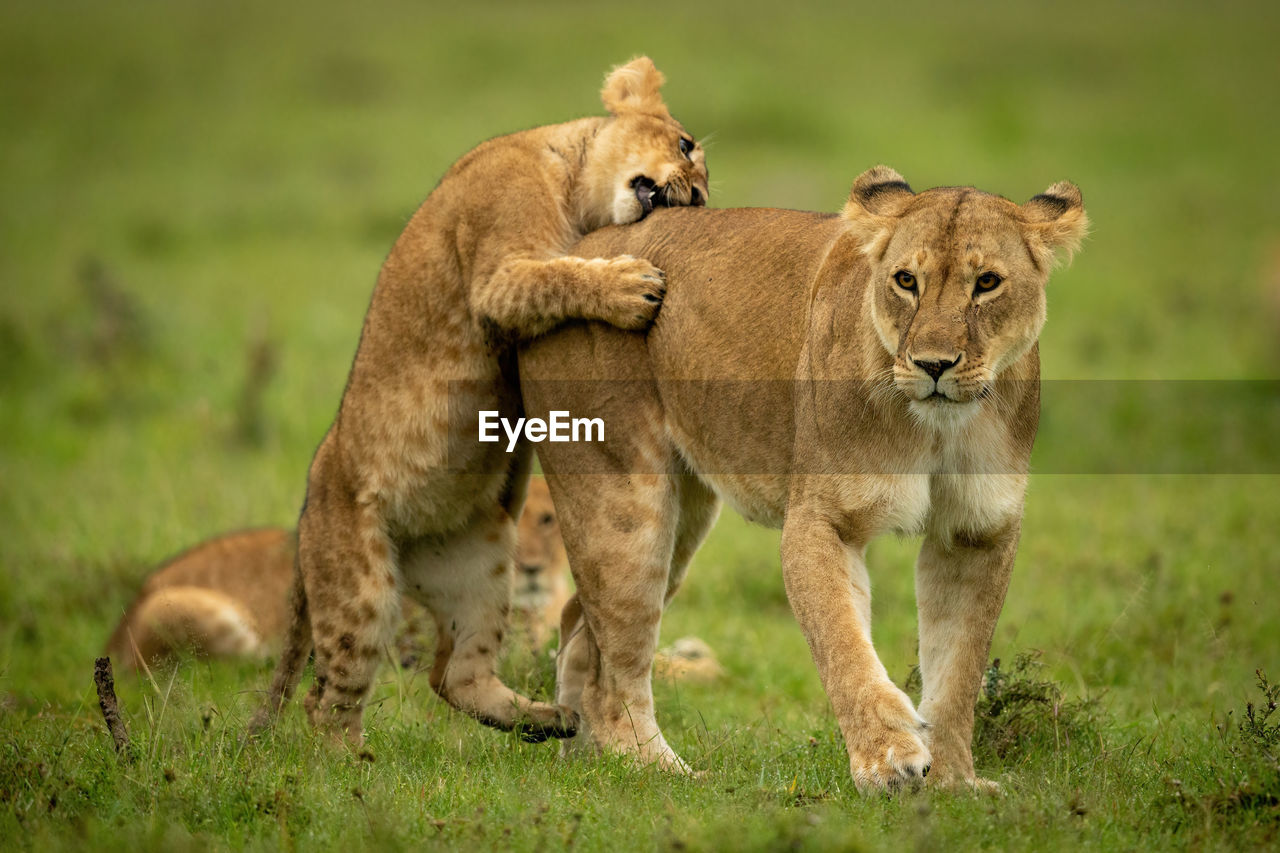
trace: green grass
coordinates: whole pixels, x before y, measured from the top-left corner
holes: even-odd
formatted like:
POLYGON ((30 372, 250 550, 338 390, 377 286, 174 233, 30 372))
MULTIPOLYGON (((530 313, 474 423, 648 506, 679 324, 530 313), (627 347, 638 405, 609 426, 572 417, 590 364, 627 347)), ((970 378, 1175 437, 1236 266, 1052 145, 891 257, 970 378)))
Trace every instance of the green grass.
MULTIPOLYGON (((243 748, 239 736, 267 668, 190 663, 152 683, 122 677, 119 688, 139 758, 125 767, 113 755, 92 695, 92 660, 141 577, 162 557, 225 528, 293 520, 309 456, 335 410, 377 266, 406 219, 451 161, 486 136, 599 111, 595 91, 606 67, 647 51, 668 75, 668 103, 695 134, 712 137, 713 204, 838 209, 858 172, 885 161, 920 187, 965 183, 1024 199, 1063 177, 1081 185, 1095 230, 1074 266, 1054 276, 1041 356, 1052 380, 1277 380, 1280 330, 1279 81, 1274 60, 1280 13, 1269 3, 855 4, 744 8, 739 3, 647 4, 638 13, 570 3, 540 8, 506 5, 185 3, 8 4, 0 12, 0 727, 0 837, 8 846, 104 848, 386 846, 653 848, 1258 848, 1280 844, 1276 743, 1237 722, 1266 706, 1253 671, 1280 672, 1274 580, 1280 567, 1280 486, 1274 385, 1240 385, 1239 448, 1169 422, 1198 415, 1170 386, 1150 395, 1173 412, 1048 401, 1017 568, 993 649, 1007 673, 1022 650, 1040 649, 1043 668, 1021 670, 1026 707, 983 723, 978 769, 1004 783, 1006 796, 857 797, 830 712, 781 587, 776 535, 726 515, 697 560, 663 627, 666 639, 697 633, 718 651, 728 674, 716 685, 658 685, 659 716, 672 743, 705 776, 678 780, 610 761, 571 761, 460 719, 432 697, 421 676, 386 670, 369 717, 371 762, 329 751, 313 740, 293 707, 271 742, 243 748), (266 340, 278 362, 262 401, 260 441, 243 442, 240 409, 252 349, 266 340), (1117 457, 1136 474, 1102 476, 1117 457)), ((870 550, 878 646, 892 676, 905 683, 914 662, 913 543, 886 540, 870 550)), ((545 691, 548 673, 515 669, 512 676, 545 691)))

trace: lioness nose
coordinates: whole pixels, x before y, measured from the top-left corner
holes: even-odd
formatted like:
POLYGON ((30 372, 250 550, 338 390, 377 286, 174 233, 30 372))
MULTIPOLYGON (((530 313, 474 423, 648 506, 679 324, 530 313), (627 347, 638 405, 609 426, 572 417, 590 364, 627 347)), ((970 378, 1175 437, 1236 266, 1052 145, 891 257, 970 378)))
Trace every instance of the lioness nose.
POLYGON ((913 363, 918 367, 925 371, 930 377, 936 381, 946 370, 954 366, 958 361, 958 359, 946 360, 917 360, 913 359, 913 363))
POLYGON ((533 575, 537 574, 542 570, 542 566, 538 564, 521 563, 519 566, 520 571, 527 575, 533 575))
POLYGON ((705 206, 706 201, 702 193, 696 185, 691 188, 691 206, 705 206))

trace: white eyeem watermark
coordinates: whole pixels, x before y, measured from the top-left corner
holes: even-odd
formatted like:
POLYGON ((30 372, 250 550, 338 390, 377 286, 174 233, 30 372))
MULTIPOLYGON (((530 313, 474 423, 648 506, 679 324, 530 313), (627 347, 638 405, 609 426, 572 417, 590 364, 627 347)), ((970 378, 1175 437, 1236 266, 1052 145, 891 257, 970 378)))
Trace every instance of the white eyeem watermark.
POLYGON ((573 418, 568 410, 553 410, 549 412, 549 419, 533 418, 519 418, 514 421, 501 417, 498 411, 481 410, 479 414, 478 440, 487 444, 501 441, 500 427, 507 437, 506 453, 513 452, 521 436, 532 442, 595 442, 604 440, 604 422, 602 418, 573 418))

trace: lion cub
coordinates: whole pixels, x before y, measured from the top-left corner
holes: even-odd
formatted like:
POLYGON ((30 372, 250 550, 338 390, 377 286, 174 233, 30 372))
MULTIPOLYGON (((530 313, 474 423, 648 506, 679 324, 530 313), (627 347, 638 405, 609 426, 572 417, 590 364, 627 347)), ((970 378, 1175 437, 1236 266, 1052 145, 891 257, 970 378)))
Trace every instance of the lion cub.
POLYGON ((316 651, 316 681, 306 703, 312 724, 360 743, 362 710, 380 652, 395 622, 402 592, 425 605, 439 630, 430 684, 452 706, 500 729, 519 728, 528 740, 570 735, 575 725, 571 712, 518 695, 499 680, 494 663, 507 629, 516 530, 531 463, 531 449, 476 442, 480 410, 515 418, 521 407, 512 347, 571 318, 595 319, 628 330, 649 326, 665 293, 664 274, 650 263, 628 255, 588 258, 567 254, 578 237, 602 226, 639 221, 658 205, 703 205, 708 194, 704 153, 665 106, 659 92, 663 77, 646 57, 612 71, 601 94, 609 115, 528 130, 484 142, 453 165, 410 221, 382 267, 337 417, 314 456, 300 520, 296 615, 268 699, 252 726, 260 729, 291 695, 311 644, 316 651))
MULTIPOLYGON (((212 657, 264 657, 280 647, 289 620, 288 595, 296 553, 295 532, 281 527, 232 532, 192 547, 154 571, 108 641, 106 651, 120 666, 154 665, 184 651, 212 657)), ((551 640, 562 609, 571 594, 567 559, 550 494, 543 478, 531 479, 528 497, 518 525, 517 576, 512 603, 517 634, 531 650, 540 650, 551 640)), ((406 632, 417 621, 406 611, 406 632)))

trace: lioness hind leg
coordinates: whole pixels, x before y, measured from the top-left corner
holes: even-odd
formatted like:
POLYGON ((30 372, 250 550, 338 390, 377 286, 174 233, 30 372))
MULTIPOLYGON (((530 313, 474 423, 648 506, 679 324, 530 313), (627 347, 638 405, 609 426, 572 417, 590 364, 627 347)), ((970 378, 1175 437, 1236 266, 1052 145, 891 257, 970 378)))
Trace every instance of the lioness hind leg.
POLYGON ((564 628, 570 633, 558 664, 558 676, 568 679, 557 688, 562 700, 580 699, 583 716, 595 743, 605 749, 634 755, 642 763, 686 773, 689 768, 669 746, 656 722, 650 677, 663 607, 667 595, 677 518, 678 492, 674 478, 663 475, 632 474, 567 477, 560 485, 552 478, 552 492, 565 529, 573 532, 565 538, 577 587, 577 602, 566 606, 564 628), (577 605, 583 610, 582 625, 571 624, 577 605))
POLYGON ((929 724, 925 737, 934 761, 926 784, 950 787, 967 787, 989 792, 999 789, 994 783, 975 777, 971 747, 975 705, 994 630, 1008 586, 1018 535, 1016 527, 985 540, 974 539, 963 542, 945 542, 932 535, 926 537, 917 562, 917 600, 919 616, 920 660, 923 687, 919 713, 929 724))
POLYGON ((564 606, 561 617, 559 646, 556 656, 556 703, 573 710, 580 716, 576 737, 564 741, 565 755, 572 751, 590 752, 596 749, 589 723, 582 711, 582 692, 592 667, 593 651, 591 640, 588 634, 580 600, 575 593, 564 606))
POLYGON ((712 489, 694 475, 682 475, 675 478, 678 486, 679 517, 664 605, 668 605, 678 590, 687 572, 691 560, 718 518, 720 507, 719 499, 712 489))
POLYGON ((516 730, 529 742, 574 736, 577 715, 567 709, 529 699, 506 686, 496 674, 497 659, 508 627, 516 530, 514 522, 503 509, 495 507, 488 518, 474 521, 467 529, 444 540, 420 539, 405 549, 402 560, 407 592, 427 607, 436 622, 438 641, 429 684, 448 704, 485 724, 504 730, 516 730))
MULTIPOLYGON (((675 595, 687 571, 690 561, 718 516, 719 502, 714 492, 693 475, 672 477, 678 488, 679 517, 663 601, 664 609, 675 595)), ((583 689, 593 669, 593 659, 598 661, 599 651, 586 625, 581 602, 575 593, 562 610, 560 630, 560 648, 557 654, 557 702, 581 713, 583 689)), ((578 735, 565 743, 567 750, 592 750, 596 749, 587 718, 581 716, 578 735)))
POLYGON ((314 642, 316 681, 305 702, 310 721, 318 728, 357 746, 362 742, 363 703, 371 689, 381 654, 391 637, 400 609, 392 546, 374 509, 310 497, 299 523, 299 565, 305 589, 314 642))

